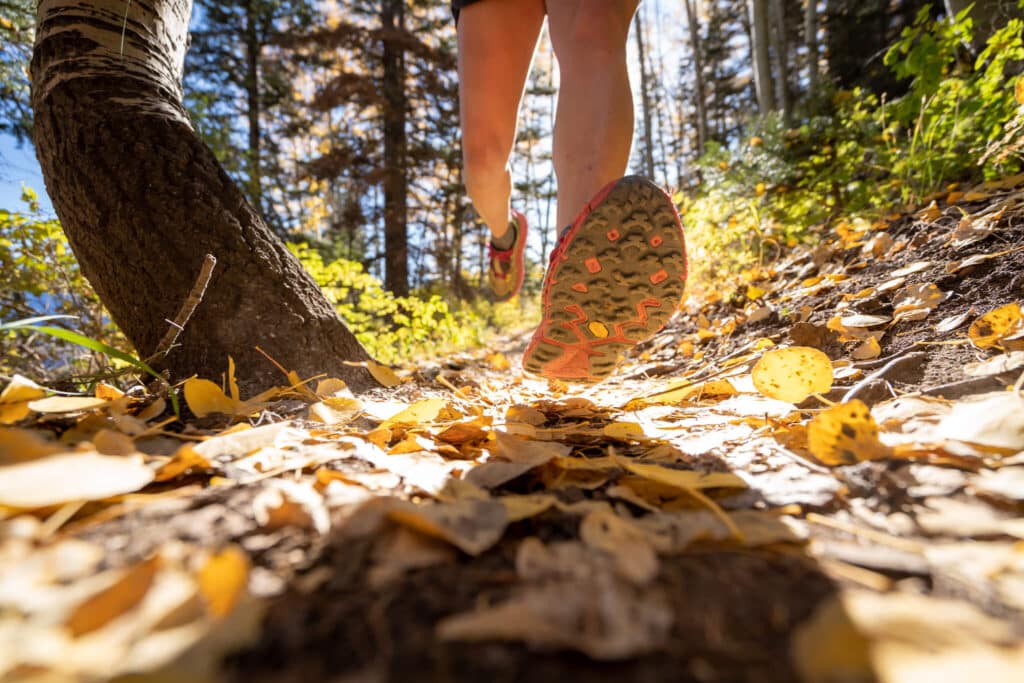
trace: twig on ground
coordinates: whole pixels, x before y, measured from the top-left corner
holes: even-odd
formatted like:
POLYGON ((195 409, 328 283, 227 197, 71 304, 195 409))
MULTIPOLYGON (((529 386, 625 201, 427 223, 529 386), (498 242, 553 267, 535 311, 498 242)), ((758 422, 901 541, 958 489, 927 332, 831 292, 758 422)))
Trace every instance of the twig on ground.
POLYGON ((169 328, 159 343, 155 352, 145 362, 152 363, 163 358, 171 349, 204 296, 217 260, 212 254, 207 254, 204 258, 202 266, 194 284, 173 321, 168 320, 169 328))
POLYGON ((867 387, 880 380, 887 379, 889 375, 897 371, 921 365, 926 359, 928 355, 924 352, 917 351, 904 354, 893 358, 876 371, 868 375, 858 382, 846 392, 841 401, 843 403, 849 402, 865 391, 867 387))

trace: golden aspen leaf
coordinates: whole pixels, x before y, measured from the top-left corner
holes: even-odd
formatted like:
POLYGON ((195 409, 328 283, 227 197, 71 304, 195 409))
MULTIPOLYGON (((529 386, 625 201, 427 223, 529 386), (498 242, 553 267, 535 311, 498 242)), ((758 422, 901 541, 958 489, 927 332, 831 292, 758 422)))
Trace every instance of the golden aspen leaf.
POLYGON ((646 438, 643 428, 640 424, 629 422, 614 422, 604 426, 602 432, 604 436, 614 439, 627 441, 632 440, 642 440, 646 438))
POLYGON ((209 558, 199 571, 197 577, 200 593, 204 598, 210 612, 219 619, 228 615, 246 590, 250 568, 249 556, 237 546, 229 545, 215 555, 209 558))
POLYGON ((309 419, 329 425, 343 425, 349 423, 362 413, 362 403, 356 399, 340 396, 331 396, 309 407, 309 419))
POLYGON ((935 308, 940 304, 944 297, 944 293, 933 283, 924 283, 916 285, 909 285, 904 288, 896 295, 894 303, 894 321, 898 322, 904 320, 915 321, 924 319, 935 308))
POLYGON ((496 500, 473 498, 466 498, 455 502, 420 505, 409 503, 395 505, 388 515, 392 520, 410 529, 447 542, 472 556, 478 555, 498 542, 501 538, 508 523, 505 506, 496 500))
POLYGON ((30 402, 45 397, 46 391, 34 382, 20 375, 15 375, 0 394, 0 424, 11 424, 27 417, 31 411, 28 406, 30 402))
POLYGON ((982 349, 999 346, 1002 340, 1024 330, 1024 314, 1019 303, 1013 302, 988 312, 974 321, 968 329, 968 336, 975 347, 982 349))
POLYGON ((639 463, 623 458, 617 458, 618 464, 632 473, 657 482, 685 490, 696 490, 716 488, 726 488, 745 489, 748 485, 742 478, 730 472, 706 472, 691 470, 674 469, 655 464, 639 463))
POLYGON ((72 501, 97 500, 137 491, 149 483, 154 477, 153 471, 143 463, 141 458, 120 456, 107 456, 92 452, 79 453, 64 453, 0 468, 0 504, 20 508, 40 508, 72 501))
POLYGON ((137 452, 132 438, 122 433, 107 429, 101 429, 92 439, 93 445, 99 453, 106 455, 131 455, 137 452))
POLYGON ((111 585, 88 598, 76 607, 65 623, 72 636, 77 637, 96 631, 140 604, 153 584, 160 566, 160 556, 156 555, 135 565, 124 572, 122 576, 111 585))
POLYGON ((927 222, 933 222, 942 216, 942 210, 937 205, 936 201, 933 200, 926 208, 918 212, 917 216, 919 220, 927 222))
POLYGON ((104 383, 100 383, 95 386, 94 393, 95 397, 110 400, 115 400, 121 398, 125 395, 123 391, 113 386, 104 383))
POLYGON ((488 433, 485 428, 490 424, 490 418, 472 418, 474 419, 454 423, 450 425, 437 434, 438 439, 447 443, 456 444, 460 444, 480 441, 487 438, 488 433))
POLYGON ((892 450, 878 439, 879 429, 866 404, 859 400, 854 400, 847 403, 837 404, 820 413, 812 420, 807 429, 808 445, 810 451, 818 460, 827 465, 848 465, 863 461, 882 459, 891 456, 892 450))
POLYGON ((107 406, 110 402, 100 398, 81 396, 53 396, 32 401, 28 405, 30 410, 41 413, 67 413, 85 411, 107 406))
POLYGON ((495 370, 502 371, 507 370, 511 367, 511 363, 505 355, 497 351, 496 353, 488 354, 485 359, 489 366, 495 370))
POLYGON ((812 394, 826 392, 831 388, 833 380, 833 371, 830 359, 820 350, 810 347, 788 347, 767 351, 756 364, 752 372, 753 383, 760 392, 768 397, 793 403, 799 403, 812 394))
POLYGON ((366 361, 365 366, 366 368, 378 383, 387 388, 390 388, 401 384, 401 380, 395 372, 390 368, 372 361, 366 361))
POLYGON ((155 480, 159 482, 171 480, 191 470, 205 472, 210 472, 215 469, 208 459, 197 452, 191 444, 184 444, 175 453, 170 460, 163 464, 156 473, 155 480))
POLYGON ((762 297, 768 292, 765 290, 760 288, 753 285, 748 285, 746 291, 746 297, 751 300, 754 300, 762 297))
POLYGON ((330 377, 319 381, 316 386, 315 392, 316 396, 322 399, 336 397, 346 392, 351 397, 346 383, 341 379, 330 377))
POLYGON ((427 398, 416 402, 384 421, 381 426, 388 426, 396 424, 419 424, 434 421, 446 404, 445 400, 441 398, 427 398))
POLYGON ((186 403, 189 408, 199 418, 216 413, 221 413, 229 415, 234 414, 238 406, 238 402, 228 397, 217 384, 209 380, 197 378, 191 378, 185 382, 183 390, 186 403))
MULTIPOLYGON (((39 432, 22 429, 0 428, 0 465, 23 462, 62 452, 65 450, 61 445, 55 444, 44 439, 39 432)), ((0 469, 0 474, 5 470, 0 469)))

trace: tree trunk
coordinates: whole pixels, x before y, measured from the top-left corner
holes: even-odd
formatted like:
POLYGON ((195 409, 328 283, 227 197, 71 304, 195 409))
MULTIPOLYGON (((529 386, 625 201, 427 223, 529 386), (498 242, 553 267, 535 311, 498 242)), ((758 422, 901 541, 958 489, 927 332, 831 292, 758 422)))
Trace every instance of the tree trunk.
POLYGON ((767 0, 749 0, 751 21, 751 54, 756 92, 759 108, 762 115, 776 109, 775 98, 773 90, 769 51, 769 28, 768 23, 767 0))
POLYGON ((784 121, 789 124, 791 116, 791 103, 789 89, 789 51, 786 33, 785 13, 782 0, 771 0, 771 41, 777 64, 778 80, 775 90, 777 97, 777 105, 782 111, 784 121))
POLYGON ((703 60, 699 29, 693 0, 684 0, 686 12, 694 67, 695 99, 697 115, 697 129, 698 137, 697 156, 703 156, 708 139, 708 121, 706 107, 706 94, 703 70, 703 60))
POLYGON ((32 64, 32 100, 36 124, 34 138, 48 192, 83 271, 116 322, 143 358, 151 356, 192 288, 206 253, 219 260, 203 297, 172 351, 159 363, 177 380, 194 374, 215 379, 224 371, 230 354, 239 366, 239 382, 249 391, 279 384, 285 379, 255 347, 305 378, 324 372, 344 379, 356 391, 376 385, 366 371, 344 363, 369 358, 338 318, 309 275, 269 229, 195 133, 182 104, 181 83, 191 0, 153 0, 147 3, 126 3, 121 0, 41 0, 37 9, 37 35, 32 64))
POLYGON ((398 32, 404 28, 404 0, 384 0, 381 12, 382 27, 384 31, 383 44, 383 98, 384 156, 385 286, 397 296, 408 296, 407 180, 406 175, 407 152, 405 72, 404 48, 396 38, 398 32))
POLYGON ((817 0, 805 0, 806 4, 805 11, 805 25, 804 30, 808 56, 808 90, 813 92, 817 87, 819 72, 818 22, 817 7, 817 0))
POLYGON ((261 161, 261 135, 260 118, 261 114, 260 89, 260 56, 261 46, 259 41, 257 24, 258 20, 254 0, 247 0, 245 7, 246 86, 248 131, 248 181, 249 199, 258 210, 263 211, 262 194, 261 161))
POLYGON ((644 24, 641 17, 642 9, 634 14, 634 30, 637 47, 640 72, 641 100, 644 142, 643 155, 643 172, 646 177, 653 178, 654 172, 650 89, 644 37, 644 24))

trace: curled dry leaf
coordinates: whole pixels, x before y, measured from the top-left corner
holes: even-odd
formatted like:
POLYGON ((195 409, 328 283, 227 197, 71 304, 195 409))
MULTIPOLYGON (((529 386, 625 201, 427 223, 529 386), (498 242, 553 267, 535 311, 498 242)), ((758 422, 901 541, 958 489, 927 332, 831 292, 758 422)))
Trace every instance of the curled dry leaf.
POLYGON ((152 481, 154 477, 152 469, 145 465, 140 457, 108 456, 92 452, 77 452, 58 454, 19 464, 0 467, 0 504, 18 508, 39 508, 74 501, 99 500, 113 496, 137 491, 152 481))
POLYGON ((962 313, 945 318, 936 325, 935 331, 941 333, 947 333, 957 329, 967 322, 975 313, 973 308, 962 313))
POLYGON ((309 407, 309 419, 329 425, 346 425, 362 413, 362 404, 357 399, 343 396, 329 396, 309 407))
POLYGON ((807 430, 809 451, 821 462, 828 465, 848 465, 863 461, 882 459, 891 456, 891 449, 879 441, 879 429, 866 404, 859 400, 854 400, 847 403, 835 405, 820 413, 812 420, 807 430))
POLYGON ((966 442, 985 447, 1015 451, 1024 450, 1024 397, 1018 392, 1007 391, 989 394, 979 399, 962 401, 955 404, 949 414, 944 417, 938 427, 938 434, 947 439, 966 442))
POLYGON ((20 421, 29 415, 30 411, 28 403, 45 397, 47 391, 34 382, 20 375, 15 375, 0 394, 0 425, 9 424, 20 421))
MULTIPOLYGON (((902 278, 929 269, 935 264, 930 261, 918 261, 896 270, 889 274, 893 278, 902 278)), ((879 287, 879 291, 882 291, 884 285, 879 287)), ((888 282, 893 282, 893 279, 888 282)))
POLYGON ((877 336, 871 336, 859 344, 851 353, 851 357, 856 360, 867 360, 876 358, 881 355, 881 348, 877 336))
POLYGON ((809 347, 788 347, 767 351, 753 368, 752 376, 755 387, 766 396, 792 403, 799 403, 812 394, 826 392, 832 387, 833 375, 831 360, 822 351, 809 347))
POLYGON ((924 319, 929 313, 941 303, 945 294, 933 283, 916 285, 909 285, 897 294, 894 304, 894 321, 898 322, 904 320, 915 321, 924 319))
POLYGON ((980 349, 1003 345, 1004 340, 1024 331, 1024 314, 1019 303, 1014 302, 992 310, 975 320, 968 330, 968 335, 973 345, 980 349))

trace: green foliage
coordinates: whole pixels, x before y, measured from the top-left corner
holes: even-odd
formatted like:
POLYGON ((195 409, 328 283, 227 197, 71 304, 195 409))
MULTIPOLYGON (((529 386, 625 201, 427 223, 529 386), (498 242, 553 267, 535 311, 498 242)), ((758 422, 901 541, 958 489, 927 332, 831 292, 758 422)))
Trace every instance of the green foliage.
POLYGON ((954 182, 970 183, 1014 173, 1021 169, 1021 156, 1004 150, 1019 150, 1024 126, 1012 127, 1009 122, 1022 118, 1008 76, 1024 63, 1023 22, 1016 18, 992 35, 985 50, 974 60, 966 59, 974 28, 967 12, 934 22, 925 9, 886 54, 885 61, 899 78, 910 80, 909 93, 892 101, 860 89, 831 92, 821 114, 806 114, 799 125, 788 129, 776 115, 752 122, 745 142, 730 148, 711 146, 699 163, 703 183, 696 194, 681 200, 699 278, 711 279, 723 269, 735 271, 813 234, 812 227, 844 216, 869 218, 899 205, 914 206, 954 182))
POLYGON ((13 135, 19 144, 30 139, 32 114, 29 100, 30 86, 27 73, 34 36, 35 4, 29 0, 11 0, 0 3, 0 134, 13 135))
MULTIPOLYGON (((28 210, 19 213, 0 208, 0 322, 55 314, 78 318, 77 327, 86 335, 105 344, 123 347, 125 342, 108 318, 98 298, 82 275, 58 221, 41 215, 36 194, 26 186, 22 196, 28 210)), ((78 373, 94 372, 107 364, 106 360, 95 354, 70 354, 66 346, 53 343, 37 335, 26 337, 8 327, 0 331, 0 342, 5 350, 0 360, 0 374, 17 372, 38 377, 52 375, 60 366, 78 373)))
POLYGON ((306 244, 289 243, 288 247, 313 277, 344 322, 372 356, 384 363, 395 363, 420 356, 433 355, 446 351, 481 345, 486 334, 487 320, 481 311, 466 307, 455 311, 439 295, 399 297, 384 289, 380 280, 368 273, 360 263, 341 258, 326 262, 321 254, 306 244))

